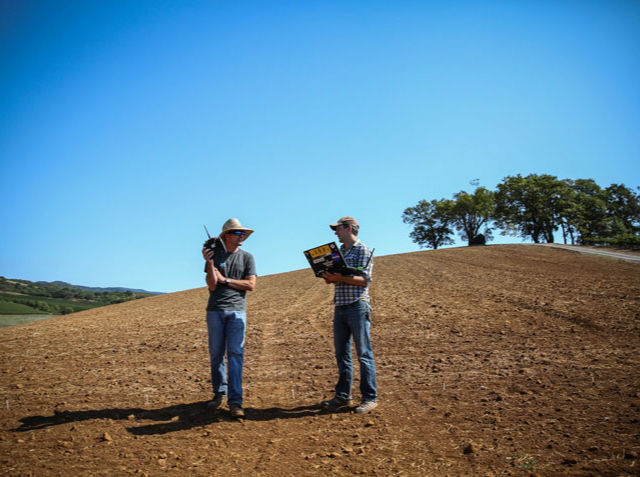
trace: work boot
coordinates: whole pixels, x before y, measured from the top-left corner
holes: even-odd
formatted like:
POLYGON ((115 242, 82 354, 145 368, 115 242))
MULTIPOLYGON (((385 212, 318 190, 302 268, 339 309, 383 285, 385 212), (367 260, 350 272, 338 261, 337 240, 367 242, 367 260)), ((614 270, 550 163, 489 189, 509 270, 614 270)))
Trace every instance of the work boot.
POLYGON ((223 395, 221 394, 215 394, 213 399, 207 403, 207 405, 208 409, 213 410, 219 408, 222 403, 223 399, 223 395))
POLYGON ((351 399, 347 399, 341 398, 336 396, 330 400, 321 401, 320 406, 321 408, 327 410, 336 410, 348 407, 351 403, 351 399))
POLYGON ((242 409, 241 405, 234 403, 233 403, 229 405, 231 416, 235 418, 241 418, 245 416, 244 410, 242 409))

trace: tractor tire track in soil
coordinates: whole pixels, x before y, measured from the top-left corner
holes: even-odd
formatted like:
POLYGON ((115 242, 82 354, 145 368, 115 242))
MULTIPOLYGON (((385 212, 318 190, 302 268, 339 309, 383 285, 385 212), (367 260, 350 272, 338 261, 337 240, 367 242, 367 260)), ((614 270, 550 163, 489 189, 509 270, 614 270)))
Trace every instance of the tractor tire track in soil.
MULTIPOLYGON (((374 266, 372 334, 381 405, 370 414, 326 413, 315 407, 320 400, 331 397, 336 377, 332 340, 332 289, 307 269, 259 278, 256 291, 249 294, 245 371, 245 420, 232 420, 225 408, 210 413, 205 406, 211 395, 205 316, 206 288, 200 288, 87 311, 0 330, 1 397, 0 406, 0 474, 13 475, 454 475, 640 475, 640 264, 522 244, 437 250, 378 257, 374 266)), ((359 399, 356 359, 354 398, 359 399)))

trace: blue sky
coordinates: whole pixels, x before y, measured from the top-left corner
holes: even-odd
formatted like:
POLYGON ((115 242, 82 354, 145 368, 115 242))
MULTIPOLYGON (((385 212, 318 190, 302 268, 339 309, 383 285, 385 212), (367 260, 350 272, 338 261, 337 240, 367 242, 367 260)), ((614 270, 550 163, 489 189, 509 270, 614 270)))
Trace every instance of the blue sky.
MULTIPOLYGON (((346 214, 361 221, 361 237, 379 256, 420 250, 409 238, 411 228, 400 220, 403 210, 423 199, 451 198, 459 190, 473 191, 472 179, 493 190, 507 175, 552 174, 562 179, 592 178, 603 187, 620 182, 634 189, 640 184, 640 2, 634 1, 337 1, 315 2, 218 1, 58 1, 0 0, 0 212, 0 275, 31 280, 59 280, 90 286, 119 286, 169 292, 204 286, 200 248, 205 238, 203 223, 216 234, 225 220, 234 216, 256 231, 244 246, 255 255, 260 276, 306 268, 303 250, 335 239, 327 225, 346 214)), ((520 242, 520 238, 498 237, 497 243, 520 242)))

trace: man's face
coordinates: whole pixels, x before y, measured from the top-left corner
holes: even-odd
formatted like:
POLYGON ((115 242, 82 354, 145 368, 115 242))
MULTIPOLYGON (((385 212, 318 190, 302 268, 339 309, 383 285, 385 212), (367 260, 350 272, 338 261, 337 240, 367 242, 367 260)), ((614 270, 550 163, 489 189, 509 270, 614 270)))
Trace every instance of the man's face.
POLYGON ((225 243, 227 246, 227 248, 232 248, 232 246, 236 246, 236 247, 240 246, 247 236, 246 232, 242 231, 230 231, 225 233, 225 243))
POLYGON ((340 242, 343 243, 349 237, 351 229, 349 224, 341 224, 337 226, 334 232, 340 242))

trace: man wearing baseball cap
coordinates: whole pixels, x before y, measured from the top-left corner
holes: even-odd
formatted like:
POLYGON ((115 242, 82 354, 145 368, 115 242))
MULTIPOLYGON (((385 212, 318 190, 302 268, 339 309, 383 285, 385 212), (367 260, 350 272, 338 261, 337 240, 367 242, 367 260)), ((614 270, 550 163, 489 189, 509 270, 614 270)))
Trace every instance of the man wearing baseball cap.
POLYGON ((356 275, 343 275, 339 273, 325 273, 323 277, 327 283, 335 285, 334 294, 334 315, 333 328, 335 355, 339 374, 339 378, 335 388, 335 395, 332 399, 320 402, 321 408, 335 410, 349 406, 351 402, 351 392, 353 377, 353 369, 351 355, 351 341, 355 342, 357 355, 360 365, 360 380, 361 402, 355 411, 362 414, 373 410, 377 405, 377 393, 375 363, 370 338, 370 319, 372 311, 369 301, 369 289, 373 269, 372 253, 367 246, 358 239, 359 225, 356 219, 347 215, 330 225, 341 244, 340 249, 349 267, 361 268, 363 273, 356 275))
POLYGON ((220 235, 213 250, 205 246, 201 251, 205 260, 206 281, 209 291, 209 299, 207 307, 207 321, 212 383, 214 398, 207 404, 210 409, 217 409, 226 394, 231 416, 238 418, 244 417, 242 406, 243 395, 242 378, 246 320, 246 291, 254 291, 256 283, 256 269, 253 255, 239 248, 254 231, 241 225, 239 219, 231 218, 225 222, 220 235))

